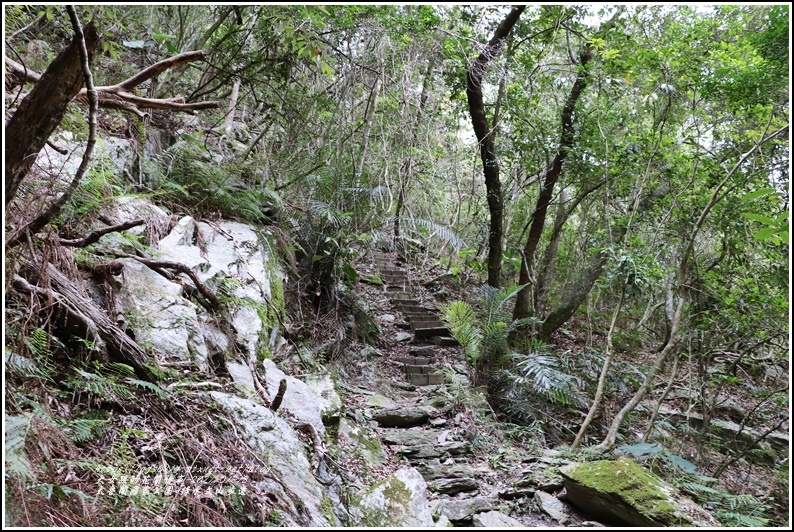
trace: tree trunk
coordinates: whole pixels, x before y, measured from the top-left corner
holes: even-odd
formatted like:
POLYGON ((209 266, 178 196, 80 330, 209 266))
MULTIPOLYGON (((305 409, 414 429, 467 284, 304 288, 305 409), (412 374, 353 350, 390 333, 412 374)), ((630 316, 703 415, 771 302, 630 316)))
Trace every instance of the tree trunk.
POLYGON ((485 49, 478 57, 467 72, 467 97, 472 124, 479 144, 487 193, 487 201, 490 213, 488 267, 488 284, 496 288, 500 287, 502 253, 504 205, 499 174, 499 168, 494 147, 494 136, 486 115, 482 90, 482 78, 489 63, 502 47, 506 38, 518 20, 526 6, 514 6, 498 27, 485 49))
POLYGON ((570 318, 584 301, 595 283, 601 275, 609 256, 607 250, 602 250, 595 253, 579 278, 563 297, 562 303, 547 316, 541 327, 540 336, 545 341, 570 318))
MULTIPOLYGON (((69 104, 78 94, 83 85, 83 72, 81 68, 80 43, 78 37, 74 37, 68 46, 53 60, 29 94, 25 97, 5 128, 6 139, 12 139, 5 146, 5 172, 6 178, 5 201, 6 205, 15 197, 20 184, 27 174, 38 154, 61 121, 69 104)), ((84 27, 86 46, 90 60, 93 56, 99 40, 99 34, 92 21, 84 27)))
POLYGON ((549 204, 553 196, 554 187, 562 171, 562 167, 574 141, 574 111, 577 101, 588 84, 589 78, 586 65, 593 57, 592 48, 588 44, 580 54, 577 76, 562 111, 561 118, 562 130, 557 153, 551 165, 547 170, 541 190, 537 200, 525 246, 524 246, 518 285, 526 285, 517 295, 513 316, 515 320, 529 317, 532 292, 532 285, 535 254, 542 234, 549 204))

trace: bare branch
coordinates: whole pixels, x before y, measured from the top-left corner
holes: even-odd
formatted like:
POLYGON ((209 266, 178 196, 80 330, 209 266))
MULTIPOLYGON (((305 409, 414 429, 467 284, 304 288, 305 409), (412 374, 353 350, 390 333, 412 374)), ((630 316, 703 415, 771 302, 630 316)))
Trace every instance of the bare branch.
POLYGON ((144 224, 144 220, 140 219, 96 230, 81 238, 75 239, 59 239, 60 245, 75 247, 85 247, 98 241, 103 235, 115 232, 122 231, 144 224))

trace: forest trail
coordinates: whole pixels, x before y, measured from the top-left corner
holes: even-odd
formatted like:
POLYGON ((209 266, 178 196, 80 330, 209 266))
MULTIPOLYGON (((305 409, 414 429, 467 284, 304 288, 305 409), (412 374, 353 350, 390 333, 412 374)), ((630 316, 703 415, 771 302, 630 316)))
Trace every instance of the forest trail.
POLYGON ((494 416, 483 396, 453 397, 456 382, 467 387, 465 354, 442 321, 439 303, 419 279, 425 273, 394 252, 372 251, 364 267, 368 274, 380 277, 384 284, 370 283, 363 291, 381 330, 378 356, 359 361, 361 375, 349 382, 348 412, 358 412, 381 442, 387 459, 381 472, 405 465, 415 467, 425 479, 434 512, 448 517, 454 526, 501 527, 532 526, 576 526, 587 521, 553 497, 562 491, 562 481, 555 470, 562 462, 554 457, 555 451, 533 448, 515 448, 514 442, 501 441, 499 433, 479 423, 483 410, 494 416), (555 520, 548 515, 548 504, 554 504, 558 511, 555 520))

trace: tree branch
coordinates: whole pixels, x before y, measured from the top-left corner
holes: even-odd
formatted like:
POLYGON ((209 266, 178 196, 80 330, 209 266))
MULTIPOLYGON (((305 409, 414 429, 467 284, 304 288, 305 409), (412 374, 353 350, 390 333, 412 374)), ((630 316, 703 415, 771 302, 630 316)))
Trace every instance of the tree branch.
POLYGON ((84 237, 75 239, 68 239, 60 238, 59 243, 64 246, 77 247, 84 247, 97 242, 100 238, 106 234, 126 230, 141 225, 145 223, 144 219, 140 219, 100 229, 93 231, 84 237))
POLYGON ((135 260, 151 268, 166 268, 174 270, 184 274, 188 276, 202 295, 208 300, 214 309, 218 310, 223 307, 213 292, 205 285, 194 271, 186 265, 176 262, 155 260, 122 253, 114 253, 118 258, 127 258, 135 260))

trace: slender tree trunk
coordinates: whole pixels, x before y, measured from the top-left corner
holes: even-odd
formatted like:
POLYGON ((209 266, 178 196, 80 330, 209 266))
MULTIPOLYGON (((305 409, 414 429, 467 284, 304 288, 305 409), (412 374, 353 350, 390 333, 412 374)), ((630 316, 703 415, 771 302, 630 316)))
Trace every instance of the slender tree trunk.
POLYGON ((563 164, 574 142, 574 109, 579 98, 589 82, 589 77, 586 66, 593 56, 592 48, 588 45, 580 52, 579 65, 579 71, 562 111, 561 118, 562 130, 557 153, 551 165, 547 170, 536 204, 526 243, 523 249, 522 260, 519 277, 519 285, 527 285, 517 294, 513 315, 513 319, 520 319, 529 317, 533 289, 534 269, 534 258, 538 247, 545 223, 548 207, 552 199, 555 185, 562 171, 563 164))
POLYGON ((467 97, 472 124, 479 144, 490 216, 488 246, 488 284, 494 287, 500 287, 502 252, 504 205, 499 174, 499 168, 494 145, 494 135, 486 116, 482 90, 482 79, 489 62, 493 59, 503 46, 506 38, 518 20, 526 6, 514 6, 498 27, 485 49, 467 71, 467 97))
POLYGON ((614 351, 612 340, 618 317, 622 309, 625 296, 625 286, 622 286, 621 294, 617 305, 614 311, 607 336, 606 345, 606 356, 599 378, 597 385, 597 389, 591 406, 585 419, 570 448, 575 450, 580 444, 583 437, 601 405, 603 395, 609 370, 613 359, 614 351))

